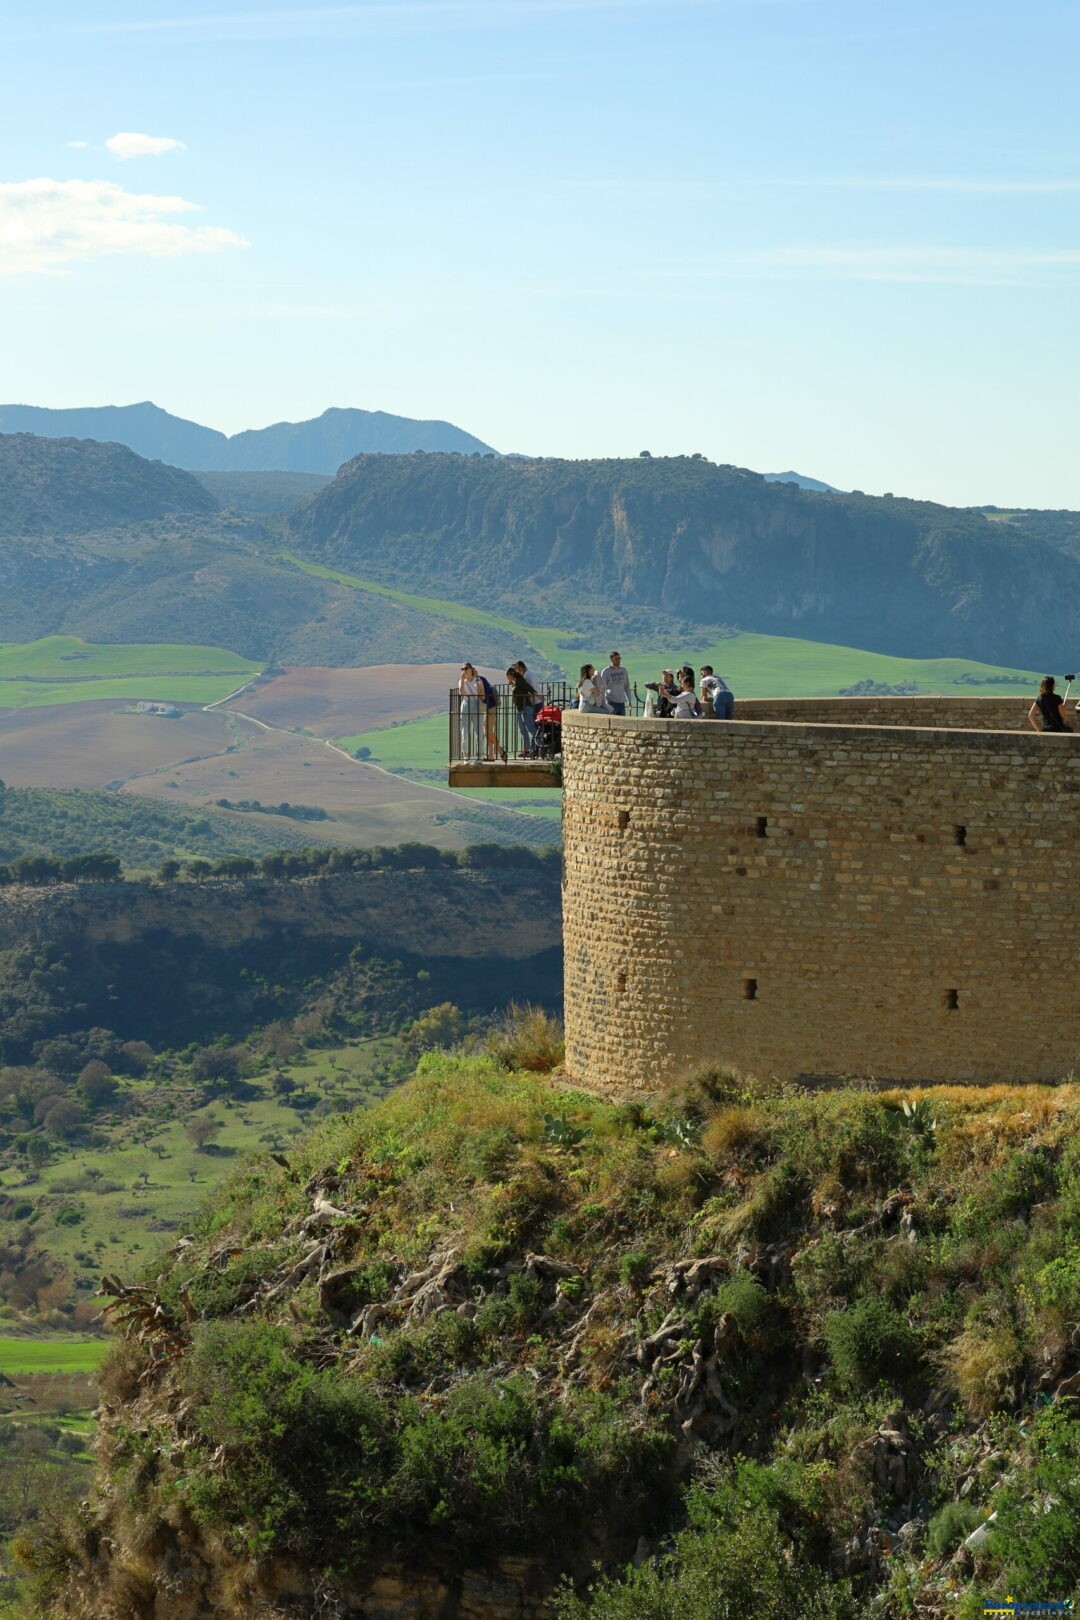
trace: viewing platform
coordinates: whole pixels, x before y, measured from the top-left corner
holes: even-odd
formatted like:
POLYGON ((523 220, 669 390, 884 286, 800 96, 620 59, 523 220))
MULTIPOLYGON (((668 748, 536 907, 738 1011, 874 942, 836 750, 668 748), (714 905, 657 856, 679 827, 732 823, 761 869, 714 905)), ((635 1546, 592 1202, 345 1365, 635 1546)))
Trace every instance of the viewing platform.
MULTIPOLYGON (((496 686, 499 702, 490 721, 481 704, 471 707, 456 691, 450 692, 449 717, 448 782, 451 787, 541 788, 562 786, 562 713, 573 708, 574 692, 567 682, 543 683, 547 719, 519 719, 507 686, 496 686)), ((808 727, 842 726, 1018 732, 1035 739, 1027 718, 1031 698, 954 695, 899 695, 891 696, 737 699, 733 720, 721 722, 708 717, 699 723, 720 727, 772 724, 808 727)), ((641 720, 639 703, 630 717, 592 716, 619 728, 633 721, 646 728, 689 725, 689 721, 641 720)), ((1070 707, 1069 722, 1080 727, 1080 714, 1070 707)))
POLYGON ((481 699, 464 697, 454 689, 449 694, 448 780, 449 787, 497 788, 558 788, 561 784, 561 716, 574 699, 573 689, 564 681, 541 682, 542 705, 521 711, 513 705, 510 685, 503 683, 493 686, 498 701, 495 710, 488 710, 481 699))

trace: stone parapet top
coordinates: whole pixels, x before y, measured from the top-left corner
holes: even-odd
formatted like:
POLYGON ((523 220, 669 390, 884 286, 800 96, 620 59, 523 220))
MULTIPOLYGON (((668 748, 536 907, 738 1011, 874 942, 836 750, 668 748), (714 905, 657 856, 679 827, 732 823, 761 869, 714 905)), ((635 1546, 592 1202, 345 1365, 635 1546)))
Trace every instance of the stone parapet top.
POLYGON ((902 743, 962 749, 981 746, 1006 751, 1054 747, 1071 748, 1080 742, 1080 733, 1049 733, 1003 729, 918 726, 885 723, 794 720, 682 720, 590 714, 569 710, 563 712, 563 724, 581 728, 679 737, 689 741, 712 737, 719 743, 746 736, 775 737, 807 733, 808 740, 843 741, 858 737, 893 738, 902 743))

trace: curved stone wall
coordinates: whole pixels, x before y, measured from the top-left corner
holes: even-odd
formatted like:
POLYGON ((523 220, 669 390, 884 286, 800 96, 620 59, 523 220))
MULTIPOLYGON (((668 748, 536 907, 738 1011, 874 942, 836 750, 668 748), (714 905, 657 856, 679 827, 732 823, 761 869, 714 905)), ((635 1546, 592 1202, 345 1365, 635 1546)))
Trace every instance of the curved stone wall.
MULTIPOLYGON (((621 719, 568 713, 563 719, 566 1068, 586 1085, 615 1093, 654 1088, 711 1065, 805 1079, 865 1076, 908 1082, 1053 1081, 1080 1067, 1080 1016, 1071 978, 1080 968, 1080 911, 1076 846, 1080 783, 1080 736, 1048 736, 1018 729, 1018 700, 975 700, 963 730, 939 724, 956 709, 947 699, 935 727, 910 725, 911 706, 938 700, 855 700, 843 717, 864 718, 859 702, 890 704, 907 725, 814 723, 792 718, 711 723, 621 719), (1007 707, 1009 731, 985 729, 1002 701, 1007 707)), ((805 715, 822 706, 804 699, 805 715)))

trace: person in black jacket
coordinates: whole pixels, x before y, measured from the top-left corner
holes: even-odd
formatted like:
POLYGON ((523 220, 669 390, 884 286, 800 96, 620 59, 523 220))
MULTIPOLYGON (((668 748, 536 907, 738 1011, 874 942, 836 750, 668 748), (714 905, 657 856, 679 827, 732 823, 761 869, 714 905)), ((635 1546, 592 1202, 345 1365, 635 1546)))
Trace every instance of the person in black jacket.
POLYGON ((1029 722, 1035 731, 1054 732, 1067 732, 1073 729, 1064 721, 1064 699, 1055 691, 1055 679, 1051 675, 1042 680, 1038 695, 1028 713, 1029 722))

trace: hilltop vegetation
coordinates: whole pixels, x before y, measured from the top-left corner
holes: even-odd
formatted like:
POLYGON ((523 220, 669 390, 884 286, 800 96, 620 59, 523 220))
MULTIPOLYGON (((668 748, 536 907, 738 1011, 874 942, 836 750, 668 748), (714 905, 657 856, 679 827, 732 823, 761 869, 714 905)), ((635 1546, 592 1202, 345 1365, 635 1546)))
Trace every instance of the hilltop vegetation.
POLYGON ((981 514, 912 500, 809 491, 692 457, 576 461, 414 456, 355 457, 322 492, 288 515, 288 542, 307 559, 504 610, 527 608, 540 623, 581 602, 614 601, 750 630, 839 642, 907 656, 949 655, 1051 667, 1071 637, 1071 605, 1080 590, 1080 564, 1042 541, 981 514))
POLYGON ((217 510, 217 501, 194 477, 171 466, 143 460, 124 446, 64 439, 47 439, 25 434, 0 435, 0 536, 40 536, 89 533, 139 519, 156 519, 169 514, 208 514, 217 510))
POLYGON ((582 1587, 596 1561, 609 1573, 591 1593, 549 1601, 572 1620, 708 1620, 740 1614, 966 1618, 982 1612, 983 1593, 1060 1599, 1080 1591, 1080 1419, 1075 1400, 1080 1296, 1072 1254, 1079 1234, 1078 1088, 814 1093, 711 1074, 656 1107, 610 1105, 513 1069, 526 1055, 510 1041, 500 1063, 474 1056, 422 1058, 416 1079, 374 1108, 328 1119, 282 1163, 266 1157, 238 1167, 201 1214, 193 1242, 149 1264, 120 1305, 127 1329, 104 1374, 99 1486, 73 1522, 22 1543, 46 1612, 82 1620, 132 1593, 130 1612, 150 1614, 163 1567, 190 1597, 187 1613, 242 1617, 289 1592, 288 1613, 359 1615, 375 1578, 394 1573, 399 1595, 427 1615, 462 1591, 548 1590, 562 1571, 582 1587))

